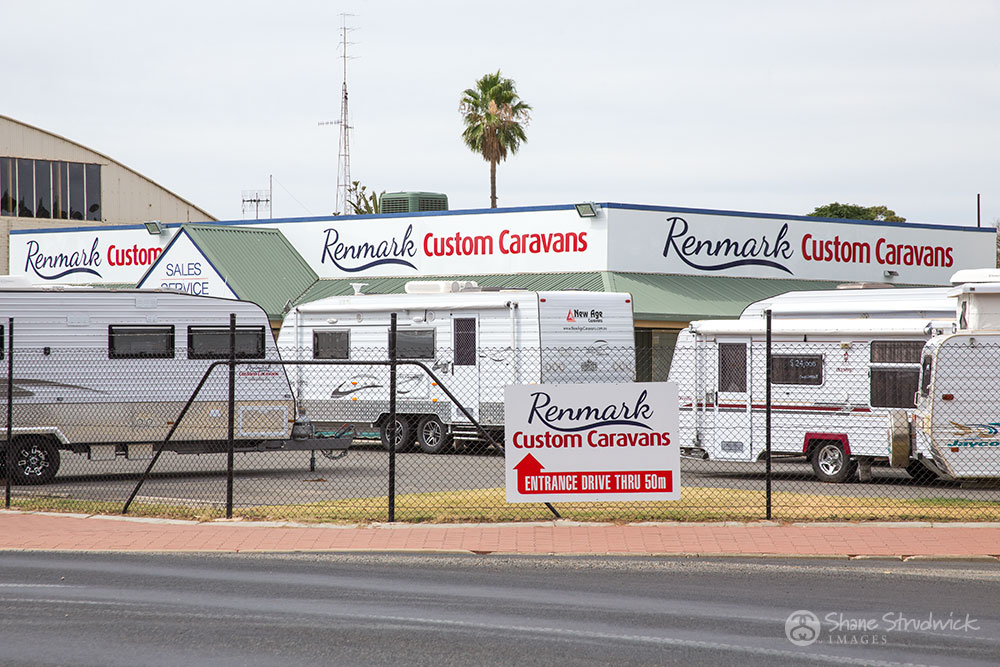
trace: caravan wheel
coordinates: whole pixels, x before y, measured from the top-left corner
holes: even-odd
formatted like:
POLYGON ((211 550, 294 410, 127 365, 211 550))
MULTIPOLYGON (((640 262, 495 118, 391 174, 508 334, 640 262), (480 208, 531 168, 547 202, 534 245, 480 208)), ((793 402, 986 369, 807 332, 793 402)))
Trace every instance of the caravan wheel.
POLYGON ((430 415, 422 418, 419 422, 417 428, 416 440, 419 447, 423 452, 431 454, 438 454, 444 452, 450 444, 451 440, 438 416, 430 415))
MULTIPOLYGON (((409 418, 405 416, 399 415, 396 420, 395 436, 394 440, 397 453, 408 451, 412 448, 414 436, 411 422, 409 418)), ((390 429, 388 420, 385 420, 380 427, 380 431, 382 446, 386 451, 390 451, 390 429)))
POLYGON ((856 468, 856 462, 850 459, 844 451, 843 446, 838 442, 823 442, 814 447, 812 455, 812 465, 815 475, 820 481, 830 483, 841 483, 848 480, 856 468))
POLYGON ((12 464, 11 477, 12 484, 29 485, 45 484, 52 481, 58 471, 60 464, 60 453, 52 441, 44 437, 35 436, 14 439, 14 447, 10 459, 12 464))

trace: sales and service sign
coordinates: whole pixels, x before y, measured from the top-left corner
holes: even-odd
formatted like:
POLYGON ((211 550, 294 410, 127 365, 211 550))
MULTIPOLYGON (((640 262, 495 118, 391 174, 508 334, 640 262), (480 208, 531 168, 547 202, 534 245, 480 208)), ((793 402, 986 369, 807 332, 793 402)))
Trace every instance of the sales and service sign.
POLYGON ((168 289, 201 296, 211 296, 234 299, 238 298, 227 281, 216 269, 194 242, 186 231, 182 230, 173 239, 167 247, 136 285, 140 289, 168 289))
POLYGON ((514 385, 505 388, 505 440, 506 498, 508 502, 557 502, 653 500, 679 500, 681 490, 679 449, 676 440, 678 417, 677 387, 674 382, 654 383, 514 385))

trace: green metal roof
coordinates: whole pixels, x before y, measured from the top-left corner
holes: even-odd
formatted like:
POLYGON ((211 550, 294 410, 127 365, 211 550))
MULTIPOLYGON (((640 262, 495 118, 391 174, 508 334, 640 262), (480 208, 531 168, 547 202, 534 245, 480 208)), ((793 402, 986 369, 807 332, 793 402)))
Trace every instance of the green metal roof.
MULTIPOLYGON (((828 281, 689 276, 607 272, 523 274, 505 276, 482 275, 423 277, 419 280, 475 280, 480 286, 522 288, 534 290, 563 290, 574 289, 609 292, 616 291, 632 293, 634 302, 634 315, 637 320, 670 321, 688 321, 699 319, 736 317, 751 303, 789 291, 831 289, 839 283, 828 281)), ((355 279, 319 279, 295 301, 295 305, 331 296, 353 294, 351 283, 365 280, 355 279)), ((402 293, 406 282, 415 278, 368 278, 362 291, 369 294, 402 293)))
POLYGON ((254 227, 198 224, 184 224, 182 228, 228 284, 239 299, 253 301, 262 307, 270 319, 282 319, 286 302, 293 302, 319 278, 279 230, 254 227))
POLYGON ((688 321, 703 319, 738 317, 745 307, 751 303, 790 291, 833 289, 840 282, 809 280, 689 276, 606 272, 607 282, 606 290, 632 293, 634 304, 634 317, 638 320, 671 320, 688 321))

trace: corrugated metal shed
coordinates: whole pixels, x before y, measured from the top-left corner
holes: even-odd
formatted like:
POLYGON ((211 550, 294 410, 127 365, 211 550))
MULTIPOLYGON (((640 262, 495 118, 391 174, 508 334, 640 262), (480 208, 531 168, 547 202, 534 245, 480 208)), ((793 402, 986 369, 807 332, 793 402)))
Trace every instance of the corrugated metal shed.
MULTIPOLYGON (((524 288, 535 290, 565 290, 570 289, 629 292, 633 295, 635 319, 657 321, 687 321, 698 319, 736 317, 750 303, 789 291, 827 289, 836 287, 836 282, 787 279, 763 279, 641 274, 606 272, 527 274, 505 276, 476 276, 421 277, 420 280, 475 280, 480 286, 524 288)), ((319 280, 295 301, 295 305, 331 296, 353 294, 352 282, 366 282, 362 292, 373 294, 401 293, 410 278, 359 279, 354 280, 332 279, 319 280)))
POLYGON ((279 230, 253 227, 188 224, 181 227, 226 281, 238 298, 255 302, 263 308, 271 320, 279 320, 283 318, 285 304, 296 299, 318 280, 317 275, 279 230))

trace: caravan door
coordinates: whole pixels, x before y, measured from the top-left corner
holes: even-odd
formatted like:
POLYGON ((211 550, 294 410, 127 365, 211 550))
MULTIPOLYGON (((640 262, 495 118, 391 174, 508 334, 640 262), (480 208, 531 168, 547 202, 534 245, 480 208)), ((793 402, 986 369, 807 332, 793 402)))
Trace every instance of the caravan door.
MULTIPOLYGON (((448 383, 448 388, 457 398, 462 405, 476 420, 480 420, 480 362, 477 345, 479 324, 478 316, 466 313, 459 316, 452 316, 453 348, 452 370, 450 379, 444 381, 448 383)), ((452 421, 468 423, 468 419, 458 406, 452 405, 452 421)))
POLYGON ((750 374, 752 358, 752 346, 749 339, 731 339, 718 342, 717 393, 713 434, 709 453, 711 458, 718 460, 753 461, 753 452, 751 432, 752 420, 752 400, 750 374))

